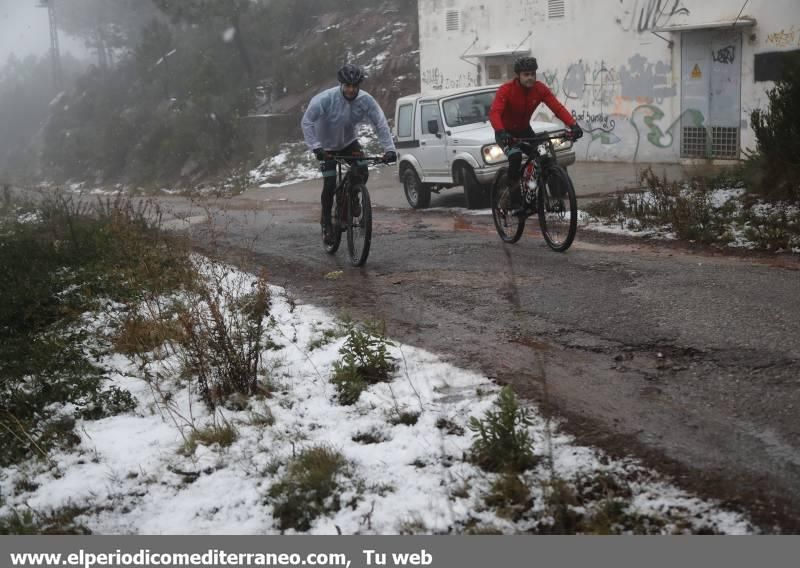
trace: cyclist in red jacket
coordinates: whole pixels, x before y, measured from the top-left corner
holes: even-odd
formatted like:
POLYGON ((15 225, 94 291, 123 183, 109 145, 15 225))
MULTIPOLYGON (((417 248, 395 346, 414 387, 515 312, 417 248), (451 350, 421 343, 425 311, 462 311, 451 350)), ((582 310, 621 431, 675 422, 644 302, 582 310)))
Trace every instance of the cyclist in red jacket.
POLYGON ((583 131, 568 111, 556 98, 550 89, 543 83, 536 80, 537 62, 534 57, 519 57, 514 64, 515 79, 501 85, 496 94, 490 109, 489 118, 495 132, 496 140, 507 156, 509 161, 508 176, 511 199, 511 208, 516 210, 521 208, 521 196, 519 184, 520 169, 522 160, 522 150, 514 145, 514 138, 529 138, 535 135, 530 124, 531 117, 540 103, 545 103, 550 109, 570 130, 570 138, 576 140, 583 135, 583 131))

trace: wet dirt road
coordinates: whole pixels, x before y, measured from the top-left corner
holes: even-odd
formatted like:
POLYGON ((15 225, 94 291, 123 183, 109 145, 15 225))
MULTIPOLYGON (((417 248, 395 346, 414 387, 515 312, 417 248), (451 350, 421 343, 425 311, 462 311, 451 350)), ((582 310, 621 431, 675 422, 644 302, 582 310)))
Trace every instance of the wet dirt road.
MULTIPOLYGON (((391 337, 439 353, 456 365, 476 369, 537 402, 582 442, 597 445, 618 456, 634 455, 675 478, 680 485, 747 512, 766 531, 800 532, 800 264, 797 257, 746 256, 694 250, 675 243, 654 244, 582 231, 567 254, 551 253, 534 229, 528 229, 518 245, 502 245, 489 217, 447 207, 417 212, 402 205, 402 190, 388 178, 376 177, 370 187, 375 204, 373 246, 365 268, 350 268, 342 250, 335 257, 324 254, 319 240, 319 182, 251 191, 229 202, 213 204, 213 234, 204 223, 191 226, 199 246, 222 245, 226 258, 253 268, 267 267, 273 282, 286 287, 297 298, 358 319, 384 320, 391 337)), ((434 205, 457 207, 464 199, 457 192, 434 197, 434 205)))

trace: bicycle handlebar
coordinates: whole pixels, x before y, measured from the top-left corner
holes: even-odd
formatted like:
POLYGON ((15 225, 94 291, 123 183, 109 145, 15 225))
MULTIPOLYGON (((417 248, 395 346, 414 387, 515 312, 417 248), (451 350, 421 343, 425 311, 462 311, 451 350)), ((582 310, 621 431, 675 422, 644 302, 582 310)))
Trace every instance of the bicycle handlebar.
POLYGON ((349 165, 350 161, 355 160, 366 161, 378 163, 384 163, 389 164, 395 162, 389 162, 385 161, 383 156, 370 156, 355 154, 353 155, 326 155, 326 159, 333 160, 342 163, 346 163, 349 165))
POLYGON ((521 138, 512 137, 512 139, 519 142, 540 143, 549 140, 564 138, 571 140, 571 131, 564 129, 544 132, 540 134, 535 134, 535 137, 521 138))

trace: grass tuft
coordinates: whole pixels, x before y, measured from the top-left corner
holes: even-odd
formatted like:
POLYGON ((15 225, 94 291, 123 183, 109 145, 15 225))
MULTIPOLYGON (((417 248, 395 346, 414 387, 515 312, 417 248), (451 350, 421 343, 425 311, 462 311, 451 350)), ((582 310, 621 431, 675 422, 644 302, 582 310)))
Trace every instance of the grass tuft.
POLYGON ((269 502, 273 504, 274 516, 281 531, 292 529, 299 531, 309 530, 313 521, 320 516, 338 511, 344 506, 354 506, 354 501, 342 503, 342 494, 346 485, 345 480, 354 476, 352 464, 339 452, 327 446, 316 446, 305 450, 289 463, 286 473, 279 482, 273 485, 269 491, 269 502))

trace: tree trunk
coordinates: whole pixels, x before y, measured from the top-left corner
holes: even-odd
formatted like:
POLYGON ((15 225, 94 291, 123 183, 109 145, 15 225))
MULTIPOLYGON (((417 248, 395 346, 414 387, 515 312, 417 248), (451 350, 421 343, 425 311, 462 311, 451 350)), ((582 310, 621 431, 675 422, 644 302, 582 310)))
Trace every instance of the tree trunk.
POLYGON ((234 30, 234 42, 238 52, 242 64, 245 69, 249 82, 252 82, 253 78, 253 69, 250 57, 241 33, 240 18, 239 10, 237 8, 232 15, 231 24, 234 30))

